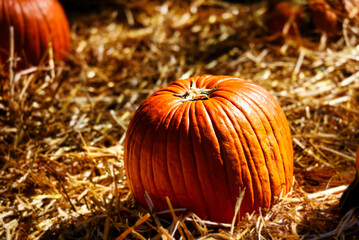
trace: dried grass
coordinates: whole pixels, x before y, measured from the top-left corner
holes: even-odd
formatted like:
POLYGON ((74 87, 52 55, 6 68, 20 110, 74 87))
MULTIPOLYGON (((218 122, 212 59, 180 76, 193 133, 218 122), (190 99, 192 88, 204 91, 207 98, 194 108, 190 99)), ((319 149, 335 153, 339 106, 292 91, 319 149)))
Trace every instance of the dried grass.
MULTIPOLYGON (((5 239, 119 239, 125 238, 148 239, 170 239, 174 238, 203 239, 247 239, 352 238, 359 235, 358 211, 353 210, 342 218, 338 212, 338 201, 347 184, 355 177, 354 158, 355 150, 359 145, 359 48, 358 41, 359 27, 353 23, 355 19, 348 19, 342 35, 331 38, 325 51, 315 51, 319 38, 314 35, 305 40, 312 43, 302 46, 287 37, 281 44, 268 41, 261 20, 264 10, 263 4, 243 5, 198 0, 186 1, 176 4, 171 1, 151 1, 142 0, 133 2, 121 1, 113 2, 110 8, 104 7, 91 14, 69 13, 72 30, 72 50, 68 62, 56 64, 54 69, 48 62, 17 72, 10 84, 3 86, 3 95, 0 100, 0 238, 5 239), (292 130, 295 150, 295 180, 292 192, 278 200, 271 210, 262 209, 260 214, 249 214, 236 226, 207 222, 193 215, 181 216, 171 208, 172 220, 164 220, 159 213, 149 212, 137 206, 130 193, 124 172, 122 144, 125 131, 133 112, 149 94, 175 80, 204 73, 240 76, 262 85, 275 95, 286 113, 292 130)), ((9 76, 2 74, 0 80, 9 82, 9 76)))

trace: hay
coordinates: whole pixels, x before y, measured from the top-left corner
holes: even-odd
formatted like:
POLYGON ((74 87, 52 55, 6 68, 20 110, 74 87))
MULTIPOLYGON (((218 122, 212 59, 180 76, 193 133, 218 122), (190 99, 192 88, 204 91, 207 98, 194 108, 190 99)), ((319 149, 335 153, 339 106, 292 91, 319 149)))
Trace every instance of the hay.
MULTIPOLYGON (((10 85, 4 86, 4 93, 0 100, 0 159, 1 163, 0 182, 0 238, 5 239, 118 239, 129 238, 144 239, 177 238, 200 239, 326 238, 358 236, 358 212, 352 211, 342 218, 338 212, 338 201, 347 184, 355 177, 354 160, 355 150, 359 145, 359 49, 358 40, 359 28, 354 19, 347 19, 342 35, 331 38, 325 51, 317 51, 318 36, 307 38, 310 43, 302 46, 287 37, 281 44, 267 41, 261 18, 265 9, 264 4, 244 5, 198 0, 184 1, 179 4, 169 1, 141 1, 132 2, 122 1, 112 2, 110 9, 104 6, 91 14, 84 14, 68 9, 72 32, 72 49, 68 62, 56 64, 54 69, 48 62, 15 73, 10 85), (160 213, 150 212, 137 206, 130 193, 124 172, 122 143, 126 128, 135 110, 143 100, 156 90, 177 79, 206 73, 240 76, 260 84, 272 92, 284 109, 292 130, 295 150, 295 179, 292 192, 278 200, 271 210, 262 209, 259 215, 249 214, 236 226, 205 221, 192 214, 181 217, 175 209, 171 209, 172 220, 164 220, 160 213)), ((0 80, 9 82, 9 76, 2 74, 0 80)))

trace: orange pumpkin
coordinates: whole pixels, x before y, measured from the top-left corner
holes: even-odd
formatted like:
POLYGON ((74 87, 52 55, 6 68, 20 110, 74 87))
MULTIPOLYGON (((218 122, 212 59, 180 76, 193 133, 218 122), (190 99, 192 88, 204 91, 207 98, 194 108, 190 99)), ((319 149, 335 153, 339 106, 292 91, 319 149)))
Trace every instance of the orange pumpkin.
POLYGON ((358 147, 356 154, 356 175, 354 180, 348 187, 343 194, 340 200, 339 206, 340 210, 341 213, 344 214, 354 207, 359 207, 359 157, 359 149, 358 147))
POLYGON ((265 16, 265 23, 267 27, 270 32, 279 33, 284 34, 282 35, 298 36, 300 35, 300 31, 304 28, 306 23, 305 20, 306 15, 303 6, 292 1, 282 1, 272 0, 268 2, 267 9, 265 16), (285 27, 288 26, 287 30, 285 27))
POLYGON ((283 33, 283 30, 286 24, 289 26, 288 31, 284 33, 288 35, 295 36, 302 34, 308 34, 311 30, 312 26, 314 31, 322 34, 329 35, 337 33, 341 29, 339 24, 340 20, 336 14, 341 12, 343 16, 347 12, 352 11, 356 3, 351 1, 359 1, 359 0, 325 1, 327 0, 310 0, 306 1, 292 0, 268 0, 267 11, 265 15, 265 22, 269 31, 277 33, 283 33))
POLYGON ((241 190, 246 189, 239 214, 241 217, 245 213, 271 207, 274 197, 287 193, 291 188, 293 173, 293 150, 290 131, 285 115, 273 96, 261 86, 237 77, 204 75, 176 81, 170 85, 156 92, 141 104, 136 112, 127 130, 124 146, 124 159, 126 172, 131 191, 139 204, 146 206, 145 191, 149 195, 157 211, 169 209, 164 197, 168 196, 174 207, 183 207, 205 219, 221 222, 231 222, 234 215, 236 202, 241 190))
POLYGON ((52 41, 52 45, 55 55, 60 59, 64 59, 67 55, 70 45, 70 33, 68 21, 61 5, 57 0, 0 0, 0 64, 4 64, 9 59, 9 27, 14 26, 14 33, 15 49, 16 55, 21 57, 24 61, 19 64, 25 66, 24 62, 36 65, 39 63, 48 49, 49 42, 52 41))
MULTIPOLYGON (((326 1, 322 0, 309 0, 308 3, 310 17, 315 27, 315 30, 320 33, 331 34, 335 33, 339 30, 338 19, 336 14, 332 8, 326 1)), ((341 6, 336 6, 339 7, 341 6)))

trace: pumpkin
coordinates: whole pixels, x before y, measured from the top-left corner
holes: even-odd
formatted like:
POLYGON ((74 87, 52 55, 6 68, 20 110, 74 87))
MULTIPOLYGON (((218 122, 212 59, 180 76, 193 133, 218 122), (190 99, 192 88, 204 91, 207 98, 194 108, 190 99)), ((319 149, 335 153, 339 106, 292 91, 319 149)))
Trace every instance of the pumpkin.
MULTIPOLYGON (((332 8, 326 1, 322 0, 309 0, 308 5, 309 9, 310 17, 315 27, 315 30, 320 33, 331 34, 336 32, 339 30, 338 19, 336 14, 332 8)), ((336 8, 340 7, 342 6, 336 6, 338 7, 336 8)))
POLYGON ((14 36, 16 56, 20 56, 24 61, 19 64, 23 66, 29 63, 37 65, 49 48, 49 43, 51 40, 53 50, 56 57, 61 60, 66 58, 70 45, 70 33, 68 21, 63 8, 57 0, 0 0, 0 64, 4 64, 8 60, 10 51, 9 42, 9 30, 10 26, 14 26, 14 36))
POLYGON ((284 35, 299 36, 302 29, 306 24, 305 20, 306 16, 303 6, 299 4, 292 1, 280 1, 272 0, 268 2, 267 10, 265 16, 265 22, 267 27, 270 32, 279 33, 284 35), (288 29, 284 28, 288 25, 288 29))
POLYGON ((359 149, 358 147, 356 154, 356 175, 354 180, 348 187, 344 192, 340 200, 339 205, 340 211, 343 215, 344 214, 354 207, 359 207, 359 200, 358 202, 359 196, 359 149))
POLYGON ((143 102, 136 112, 128 127, 124 144, 124 160, 126 173, 133 196, 141 206, 147 206, 145 195, 145 191, 152 201, 156 211, 168 209, 166 197, 170 199, 173 207, 186 209, 205 219, 220 222, 231 223, 234 216, 237 199, 244 190, 244 195, 238 216, 238 220, 246 212, 256 211, 260 208, 270 208, 276 196, 285 195, 291 188, 293 173, 293 150, 290 130, 284 113, 272 95, 261 86, 237 77, 205 75, 176 81, 155 93, 143 102))
POLYGON ((355 5, 359 0, 343 0, 339 1, 313 0, 304 1, 294 0, 268 0, 267 10, 265 16, 265 22, 269 31, 277 33, 282 33, 286 24, 289 24, 288 32, 286 34, 293 36, 297 36, 301 33, 306 34, 312 30, 318 33, 328 35, 336 34, 340 30, 340 26, 339 22, 343 19, 339 19, 338 14, 345 16, 347 14, 352 11, 355 5))

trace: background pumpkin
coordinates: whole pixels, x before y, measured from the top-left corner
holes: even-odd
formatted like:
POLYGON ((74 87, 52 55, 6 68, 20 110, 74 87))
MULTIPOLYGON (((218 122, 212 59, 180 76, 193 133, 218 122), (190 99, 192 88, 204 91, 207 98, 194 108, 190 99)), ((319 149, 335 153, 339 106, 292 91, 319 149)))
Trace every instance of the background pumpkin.
POLYGON ((20 65, 24 65, 24 61, 36 65, 38 64, 48 49, 48 44, 51 39, 54 53, 59 59, 64 59, 67 55, 70 45, 70 33, 68 21, 63 8, 57 0, 0 0, 0 64, 4 64, 9 59, 9 27, 13 25, 14 29, 15 47, 16 55, 24 58, 20 65))
POLYGON ((293 176, 293 150, 290 131, 285 115, 273 96, 263 88, 251 82, 236 77, 203 75, 205 76, 179 80, 153 94, 138 108, 128 128, 124 145, 124 158, 126 172, 134 198, 143 206, 147 206, 144 194, 147 191, 157 211, 168 209, 165 197, 169 197, 174 207, 184 207, 203 218, 221 222, 232 222, 235 205, 241 189, 246 189, 239 215, 263 208, 269 208, 275 196, 286 193, 290 190, 293 176))
POLYGON ((266 13, 264 19, 266 26, 270 32, 284 34, 282 35, 300 36, 300 32, 306 25, 306 14, 303 6, 299 4, 294 1, 283 1, 271 0, 268 1, 266 13), (288 27, 286 30, 285 28, 288 23, 288 27))
POLYGON ((350 209, 355 207, 359 207, 359 200, 358 202, 359 196, 359 149, 358 147, 356 154, 356 175, 354 180, 348 187, 341 197, 339 205, 341 214, 344 214, 350 210, 350 209))
POLYGON ((354 12, 359 6, 359 0, 310 0, 306 1, 294 0, 269 0, 267 4, 267 10, 264 16, 264 20, 267 28, 270 32, 283 34, 283 30, 286 24, 289 24, 288 32, 284 32, 284 35, 298 36, 302 35, 306 35, 313 32, 320 33, 322 38, 321 41, 325 44, 327 36, 338 34, 340 31, 343 19, 354 12))

